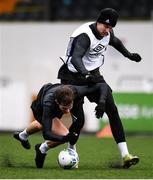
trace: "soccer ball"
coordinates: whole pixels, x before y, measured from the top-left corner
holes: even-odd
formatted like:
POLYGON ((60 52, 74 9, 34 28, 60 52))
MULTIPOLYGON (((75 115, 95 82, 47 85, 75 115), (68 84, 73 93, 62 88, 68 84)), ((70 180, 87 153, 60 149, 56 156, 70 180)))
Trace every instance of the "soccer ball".
POLYGON ((65 149, 61 151, 60 152, 58 156, 58 162, 61 168, 62 167, 64 169, 72 169, 76 168, 77 164, 78 166, 79 161, 79 157, 76 151, 70 148, 66 149, 65 151, 65 149))

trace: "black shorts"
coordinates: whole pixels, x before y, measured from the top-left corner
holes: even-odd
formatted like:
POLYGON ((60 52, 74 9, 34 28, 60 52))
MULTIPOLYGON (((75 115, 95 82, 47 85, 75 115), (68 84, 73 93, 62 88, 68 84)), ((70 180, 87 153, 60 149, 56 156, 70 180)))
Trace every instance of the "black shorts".
POLYGON ((31 107, 34 117, 37 121, 41 123, 42 121, 43 108, 37 103, 37 100, 36 100, 32 102, 31 107))
MULTIPOLYGON (((88 83, 87 79, 83 77, 80 73, 76 73, 72 72, 68 69, 67 64, 65 64, 61 66, 58 73, 58 79, 61 79, 61 83, 64 84, 80 85, 80 86, 84 85, 88 85, 88 83)), ((101 81, 101 83, 105 82, 105 81, 102 75, 100 75, 99 68, 96 69, 92 71, 89 72, 96 77, 96 83, 100 83, 101 81)))

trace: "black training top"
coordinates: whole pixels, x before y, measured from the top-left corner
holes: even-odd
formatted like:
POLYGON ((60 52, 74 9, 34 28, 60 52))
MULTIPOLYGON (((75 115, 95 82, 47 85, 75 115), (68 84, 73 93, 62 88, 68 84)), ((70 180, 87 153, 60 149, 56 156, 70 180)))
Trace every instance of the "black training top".
MULTIPOLYGON (((51 130, 52 124, 52 120, 57 117, 57 118, 61 118, 63 114, 63 113, 59 108, 55 100, 55 94, 56 90, 62 86, 61 84, 54 84, 56 85, 46 84, 48 85, 44 85, 39 92, 36 100, 32 103, 32 107, 33 113, 36 119, 42 124, 43 128, 43 135, 44 139, 49 140, 56 141, 60 141, 62 142, 65 136, 62 136, 54 134, 51 130)), ((91 94, 96 92, 99 93, 99 98, 98 96, 99 101, 98 103, 103 102, 101 103, 105 103, 107 95, 108 89, 109 88, 107 84, 105 83, 97 83, 96 85, 92 86, 77 86, 69 85, 70 89, 71 87, 74 93, 74 102, 75 104, 75 100, 91 94)), ((74 109, 72 107, 71 113, 73 114, 74 109)), ((80 115, 74 114, 75 117, 77 117, 80 115)), ((75 107, 75 106, 76 105, 72 106, 75 107)))

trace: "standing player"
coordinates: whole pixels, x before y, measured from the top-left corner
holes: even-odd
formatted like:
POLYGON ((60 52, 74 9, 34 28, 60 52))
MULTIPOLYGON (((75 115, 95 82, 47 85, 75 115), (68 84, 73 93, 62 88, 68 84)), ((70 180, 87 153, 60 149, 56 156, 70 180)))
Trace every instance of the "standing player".
MULTIPOLYGON (((131 60, 131 61, 140 62, 141 58, 139 54, 135 53, 131 53, 126 49, 122 43, 114 34, 113 29, 116 25, 118 17, 118 13, 114 9, 106 8, 101 11, 99 16, 95 22, 89 22, 84 24, 76 29, 71 36, 70 39, 65 56, 61 59, 65 62, 59 70, 58 77, 61 81, 62 84, 87 85, 91 86, 92 85, 101 82, 105 82, 104 78, 100 73, 99 69, 104 63, 105 56, 105 52, 108 46, 109 45, 113 47, 117 50, 124 56, 131 60)), ((99 103, 96 108, 96 114, 97 118, 102 117, 104 111, 105 111, 109 119, 112 132, 119 149, 121 156, 123 160, 123 167, 128 168, 132 165, 138 164, 139 158, 130 154, 128 150, 123 128, 120 117, 119 116, 118 111, 113 99, 112 93, 110 90, 107 97, 106 105, 105 107, 99 103)), ((81 106, 79 106, 78 113, 82 112, 80 115, 80 120, 84 121, 84 116, 82 108, 84 101, 82 97, 81 103, 80 101, 81 106)), ((93 94, 89 99, 90 101, 94 101, 97 95, 98 94, 93 94)))

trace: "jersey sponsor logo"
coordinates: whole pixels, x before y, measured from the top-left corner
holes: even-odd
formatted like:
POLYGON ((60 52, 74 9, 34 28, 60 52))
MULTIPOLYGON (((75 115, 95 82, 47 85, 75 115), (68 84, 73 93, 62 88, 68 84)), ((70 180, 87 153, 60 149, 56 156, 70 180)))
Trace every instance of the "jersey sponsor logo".
POLYGON ((93 50, 93 51, 98 52, 102 50, 105 46, 101 45, 103 44, 98 44, 93 50))

